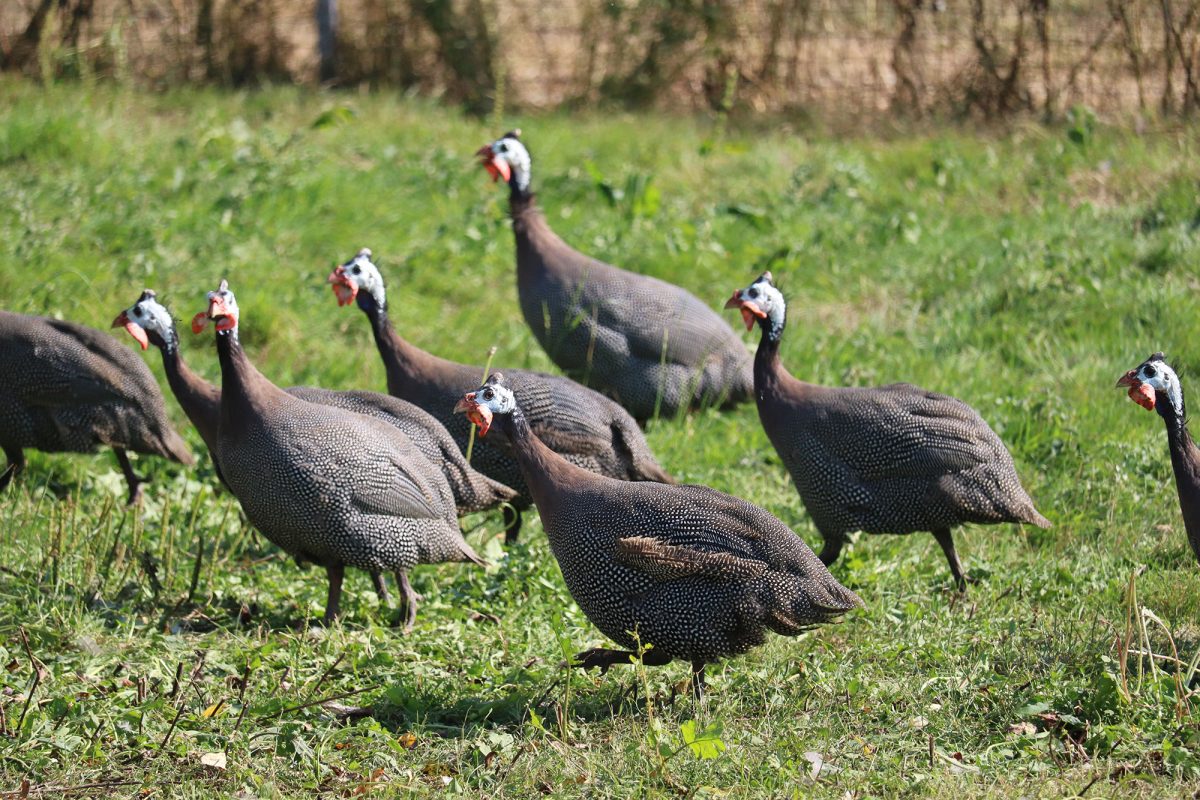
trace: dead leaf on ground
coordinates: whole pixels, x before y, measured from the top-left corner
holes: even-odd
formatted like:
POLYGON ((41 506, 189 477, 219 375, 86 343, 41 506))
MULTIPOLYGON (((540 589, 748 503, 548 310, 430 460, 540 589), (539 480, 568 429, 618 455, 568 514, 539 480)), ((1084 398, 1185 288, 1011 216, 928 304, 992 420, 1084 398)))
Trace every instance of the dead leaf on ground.
POLYGON ((822 776, 830 776, 840 771, 841 769, 825 762, 822 755, 815 751, 805 751, 802 756, 810 763, 809 777, 813 780, 816 780, 822 776))
POLYGON ((1037 730, 1033 724, 1027 721, 1022 721, 1008 726, 1007 730, 1009 734, 1021 736, 1032 736, 1036 734, 1037 730))

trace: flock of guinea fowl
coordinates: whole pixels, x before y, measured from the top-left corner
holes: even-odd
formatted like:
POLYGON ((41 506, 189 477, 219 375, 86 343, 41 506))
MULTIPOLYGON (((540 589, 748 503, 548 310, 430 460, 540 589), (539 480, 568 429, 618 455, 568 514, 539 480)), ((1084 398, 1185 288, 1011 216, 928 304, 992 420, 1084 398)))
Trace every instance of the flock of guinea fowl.
MULTIPOLYGON (((509 185, 520 302, 525 318, 549 356, 570 378, 523 370, 485 371, 439 358, 404 340, 389 321, 384 279, 365 248, 328 278, 340 305, 356 304, 369 322, 386 369, 388 394, 300 387, 280 389, 254 367, 239 342, 240 315, 234 294, 223 280, 190 326, 199 335, 211 322, 222 373, 219 387, 187 369, 173 317, 149 289, 115 319, 142 345, 158 347, 172 392, 210 451, 217 474, 256 529, 293 557, 325 567, 329 581, 325 620, 336 618, 345 566, 367 570, 382 601, 389 602, 385 573, 395 574, 410 631, 419 599, 407 576, 416 564, 452 561, 484 563, 462 536, 459 515, 503 508, 508 541, 517 537, 523 511, 535 505, 568 590, 590 621, 623 649, 593 648, 577 655, 578 665, 603 669, 639 658, 651 665, 689 661, 697 696, 703 691, 705 665, 761 644, 767 630, 791 636, 862 605, 829 571, 849 533, 933 533, 961 590, 967 580, 950 531, 959 524, 1013 522, 1049 526, 1021 485, 1006 447, 974 409, 957 399, 904 383, 866 389, 823 387, 792 378, 779 360, 786 319, 785 299, 766 272, 725 302, 762 336, 753 358, 731 328, 708 305, 677 286, 610 266, 573 250, 550 229, 530 188, 532 159, 515 131, 477 152, 488 173, 509 185), (766 432, 825 542, 819 557, 780 520, 756 505, 703 486, 677 484, 652 455, 638 423, 702 406, 730 406, 753 396, 766 432)), ((0 441, 8 460, 0 489, 24 467, 22 449, 89 452, 102 443, 114 448, 135 503, 142 486, 126 455, 127 449, 191 463, 191 455, 168 421, 158 385, 139 357, 101 331, 53 319, 0 312, 0 441)), ((1181 386, 1160 353, 1119 379, 1134 400, 1164 417, 1188 537, 1200 557, 1200 455, 1187 432, 1181 386)))

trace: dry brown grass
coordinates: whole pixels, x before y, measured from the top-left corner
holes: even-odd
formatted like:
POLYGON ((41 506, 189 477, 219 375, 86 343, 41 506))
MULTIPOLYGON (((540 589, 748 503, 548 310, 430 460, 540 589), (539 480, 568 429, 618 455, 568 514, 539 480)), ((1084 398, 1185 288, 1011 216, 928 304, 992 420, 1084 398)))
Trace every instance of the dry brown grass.
MULTIPOLYGON (((1110 114, 1189 106, 1188 73, 1196 68, 1183 58, 1196 49, 1198 23, 1173 8, 1177 46, 1165 49, 1162 4, 1143 0, 1116 0, 1049 4, 1044 32, 1035 23, 1038 0, 928 0, 913 11, 911 44, 901 45, 902 9, 912 0, 764 0, 719 4, 713 18, 678 2, 575 0, 498 2, 494 0, 455 0, 448 5, 448 29, 437 30, 422 6, 405 0, 340 0, 340 81, 410 88, 484 109, 495 103, 542 108, 612 101, 660 107, 873 116, 885 113, 916 117, 933 111, 986 116, 1015 110, 1057 114, 1078 103, 1110 114)), ((310 0, 95 0, 73 37, 67 36, 74 8, 88 0, 68 0, 48 15, 39 59, 22 67, 33 74, 108 74, 156 87, 200 80, 239 85, 268 81, 316 82, 318 69, 315 20, 310 0), (203 22, 205 5, 211 9, 209 35, 203 22)), ((10 51, 43 0, 11 0, 0 5, 0 50, 10 51)))

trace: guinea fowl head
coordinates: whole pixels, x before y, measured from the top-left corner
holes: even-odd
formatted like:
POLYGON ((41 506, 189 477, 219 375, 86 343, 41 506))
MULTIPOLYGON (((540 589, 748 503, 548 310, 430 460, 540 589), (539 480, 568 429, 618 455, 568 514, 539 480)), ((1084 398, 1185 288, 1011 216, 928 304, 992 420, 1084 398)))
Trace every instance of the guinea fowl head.
POLYGON ((499 372, 491 374, 480 388, 463 396, 454 407, 454 413, 465 413, 468 419, 479 428, 481 438, 485 436, 492 424, 492 420, 495 415, 509 415, 518 408, 512 390, 503 385, 503 375, 499 372))
POLYGON ((140 345, 144 351, 152 341, 157 346, 171 351, 177 345, 175 323, 167 309, 157 301, 155 292, 146 288, 134 304, 120 313, 112 323, 112 328, 123 327, 140 345))
POLYGON ((209 292, 207 296, 208 304, 207 311, 198 313, 193 317, 191 325, 194 333, 199 334, 203 332, 209 320, 214 321, 216 330, 219 334, 232 333, 236 335, 238 324, 239 314, 236 299, 232 291, 228 287, 228 282, 223 279, 216 290, 209 292))
POLYGON ((476 154, 481 160, 482 164, 495 181, 502 178, 515 190, 522 192, 528 191, 530 181, 531 159, 529 152, 520 140, 520 129, 507 133, 496 141, 479 149, 476 154))
POLYGON ((1163 353, 1159 352, 1152 355, 1136 368, 1125 373, 1117 382, 1117 387, 1128 387, 1129 397, 1148 410, 1158 410, 1160 414, 1166 414, 1169 409, 1179 419, 1184 419, 1184 409, 1182 389, 1178 376, 1173 369, 1166 361, 1163 353), (1163 404, 1162 400, 1167 400, 1167 406, 1163 404))
POLYGON ((343 306, 355 301, 364 311, 386 309, 386 296, 384 283, 381 273, 372 260, 372 250, 364 247, 351 259, 345 263, 336 267, 328 278, 339 305, 343 306))
POLYGON ((767 270, 746 288, 734 291, 732 296, 725 303, 725 309, 740 309, 747 330, 752 330, 756 321, 763 325, 764 329, 776 339, 782 331, 786 315, 786 304, 782 293, 775 287, 771 273, 767 270))

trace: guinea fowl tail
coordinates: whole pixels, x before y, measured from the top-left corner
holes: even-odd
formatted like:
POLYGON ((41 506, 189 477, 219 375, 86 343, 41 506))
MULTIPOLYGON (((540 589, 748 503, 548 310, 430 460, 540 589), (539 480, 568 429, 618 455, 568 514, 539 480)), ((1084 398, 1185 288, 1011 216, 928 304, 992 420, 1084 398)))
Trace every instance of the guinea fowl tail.
POLYGON ((1031 505, 1029 511, 1022 521, 1044 529, 1051 527, 1051 522, 1041 514, 1034 508, 1031 505))
POLYGON ((733 379, 730 383, 729 391, 724 405, 727 407, 746 402, 754 396, 753 362, 747 352, 745 359, 739 359, 733 379))
POLYGON ((511 502, 517 498, 519 493, 505 484, 499 482, 485 476, 484 481, 496 503, 507 502, 511 502))
POLYGON ((187 466, 191 466, 194 462, 194 458, 182 437, 172 427, 168 427, 160 433, 154 449, 156 453, 187 466))
POLYGON ((460 549, 463 556, 462 561, 468 561, 482 567, 490 566, 489 562, 481 558, 468 543, 464 539, 460 545, 460 549))
POLYGON ((1024 490, 1017 493, 1021 496, 1017 498, 1013 512, 1014 521, 1031 524, 1043 529, 1051 527, 1050 521, 1037 511, 1032 499, 1024 490))
POLYGON ((663 469, 660 465, 651 460, 647 463, 641 463, 637 465, 638 474, 636 477, 637 480, 663 483, 673 485, 677 485, 677 480, 663 469))
POLYGON ((819 624, 829 623, 853 609, 864 605, 862 600, 852 591, 843 586, 826 570, 823 575, 776 574, 768 583, 772 590, 766 604, 768 611, 763 622, 770 629, 782 635, 796 635, 819 624))

